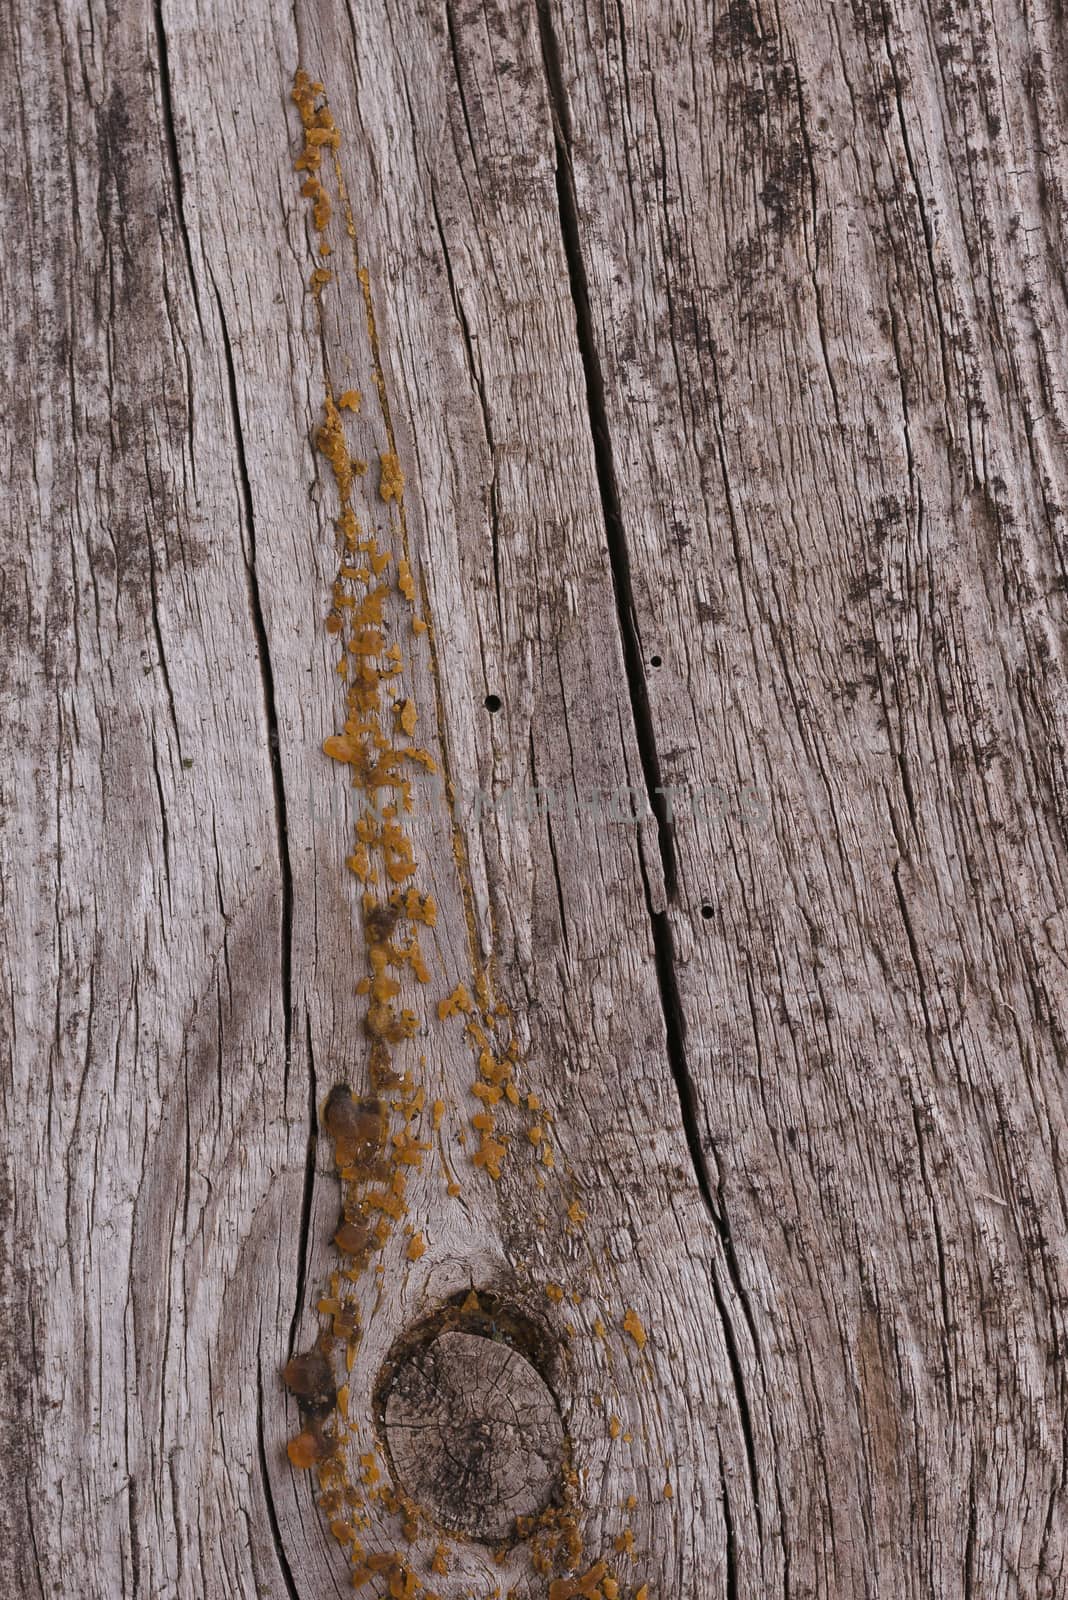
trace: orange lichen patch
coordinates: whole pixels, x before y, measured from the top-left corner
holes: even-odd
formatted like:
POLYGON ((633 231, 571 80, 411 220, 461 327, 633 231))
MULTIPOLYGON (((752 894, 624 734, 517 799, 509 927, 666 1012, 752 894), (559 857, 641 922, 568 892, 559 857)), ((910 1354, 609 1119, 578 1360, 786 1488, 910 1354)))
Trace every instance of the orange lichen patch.
POLYGON ((324 421, 316 435, 316 446, 325 457, 331 466, 343 505, 347 506, 355 470, 345 439, 343 427, 338 409, 332 398, 328 396, 324 402, 324 421))
POLYGON ((607 1564, 603 1561, 599 1561, 584 1574, 574 1578, 563 1578, 555 1580, 549 1585, 549 1600, 602 1600, 603 1592, 601 1585, 607 1574, 607 1564))
POLYGON ((410 738, 414 733, 417 719, 417 712, 414 702, 410 699, 406 699, 397 710, 397 722, 403 732, 410 738))
POLYGON ((636 1312, 632 1309, 628 1309, 623 1319, 623 1327, 636 1344, 639 1350, 643 1350, 648 1339, 645 1330, 636 1312))
POLYGON ((625 1554, 629 1557, 633 1555, 635 1544, 633 1533, 628 1526, 613 1541, 615 1551, 620 1554, 625 1554))
POLYGON ((403 904, 405 914, 409 920, 420 923, 432 928, 436 922, 436 905, 432 897, 428 895, 422 896, 416 889, 409 889, 404 896, 403 904))
MULTIPOLYGON (((318 178, 311 174, 301 187, 302 196, 313 199, 313 225, 317 232, 323 232, 329 223, 332 213, 332 205, 328 194, 318 178)), ((323 253, 323 242, 320 246, 320 252, 323 253)), ((325 248, 329 252, 329 245, 325 248)))
POLYGON ((648 1586, 644 1584, 636 1591, 634 1600, 649 1600, 649 1593, 648 1586))
POLYGON ((340 133, 333 124, 328 108, 324 108, 318 115, 322 118, 330 119, 331 126, 314 126, 307 129, 306 138, 308 151, 325 148, 336 148, 340 142, 340 133))
POLYGON ((431 1148, 429 1144, 415 1139, 404 1129, 394 1134, 392 1138, 395 1160, 403 1166, 421 1168, 423 1154, 431 1148))
POLYGON ((439 1020, 444 1020, 453 1015, 460 1013, 470 1013, 473 1008, 470 995, 465 985, 460 983, 448 997, 439 1002, 437 1008, 439 1020))
POLYGON ((406 1214, 406 1199, 403 1173, 397 1173, 388 1188, 368 1191, 361 1198, 360 1204, 368 1211, 375 1211, 394 1221, 400 1221, 406 1214))
POLYGON ((416 1233, 410 1238, 406 1251, 407 1259, 412 1262, 418 1261, 425 1254, 427 1247, 422 1233, 416 1233))
POLYGON ((545 1292, 546 1296, 552 1303, 557 1304, 561 1303, 564 1297, 564 1290, 560 1285, 554 1282, 550 1282, 545 1285, 545 1292))
POLYGON ((448 1551, 446 1546, 439 1542, 436 1547, 430 1564, 432 1573, 438 1576, 445 1576, 449 1573, 448 1551))
POLYGON ((614 1440, 618 1439, 622 1431, 622 1425, 618 1416, 613 1413, 609 1419, 609 1431, 610 1437, 614 1440))
POLYGON ((435 1600, 423 1587, 404 1558, 394 1553, 375 1553, 367 1556, 353 1567, 351 1582, 354 1588, 358 1588, 378 1577, 384 1577, 388 1584, 386 1592, 390 1600, 414 1600, 421 1595, 426 1600, 435 1600))
POLYGON ((362 397, 359 391, 354 389, 349 389, 341 392, 337 402, 339 409, 355 412, 359 409, 362 397))
POLYGON ((334 1446, 333 1441, 322 1434, 310 1429, 304 1429, 287 1443, 287 1455, 294 1468, 305 1470, 322 1461, 330 1454, 334 1446))
POLYGON ((430 974, 425 962, 417 939, 413 936, 408 945, 401 950, 401 955, 406 959, 418 981, 424 985, 430 982, 430 974))
POLYGON ((312 80, 305 71, 297 70, 291 96, 298 109, 304 131, 304 148, 293 164, 296 169, 315 173, 320 169, 324 145, 336 148, 341 139, 328 107, 315 104, 324 91, 322 83, 312 80))
POLYGON ((587 1219, 587 1214, 578 1200, 572 1200, 568 1207, 568 1220, 572 1227, 577 1228, 581 1227, 587 1219))
POLYGON ((671 1500, 674 1496, 674 1490, 670 1481, 665 1483, 663 1491, 663 1495, 666 1500, 671 1500))
POLYGON ((412 602, 415 598, 415 585, 409 561, 403 557, 398 561, 398 576, 397 581, 400 592, 407 601, 412 602))
POLYGON ((393 450, 380 453, 380 476, 379 493, 383 502, 400 501, 403 493, 404 481, 398 457, 393 450))
POLYGON ((506 1144, 487 1133, 483 1133, 479 1147, 472 1155, 472 1161, 475 1166, 488 1172, 489 1176, 496 1181, 501 1178, 501 1163, 507 1151, 506 1144))
POLYGON ((572 1505, 578 1490, 578 1478, 572 1466, 566 1466, 563 1474, 564 1504, 547 1507, 538 1518, 522 1517, 517 1520, 517 1531, 520 1537, 528 1541, 534 1570, 541 1575, 549 1575, 554 1565, 561 1564, 569 1571, 574 1571, 580 1563, 583 1552, 583 1540, 572 1505))

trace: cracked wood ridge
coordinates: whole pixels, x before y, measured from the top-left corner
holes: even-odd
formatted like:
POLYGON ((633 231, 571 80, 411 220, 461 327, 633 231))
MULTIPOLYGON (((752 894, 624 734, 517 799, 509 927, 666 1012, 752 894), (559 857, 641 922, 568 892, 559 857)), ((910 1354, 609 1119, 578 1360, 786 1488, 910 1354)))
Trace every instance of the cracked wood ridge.
POLYGON ((1068 48, 1060 8, 889 0, 482 6, 464 0, 31 6, 18 0, 0 22, 3 61, 7 531, 0 573, 0 780, 5 1396, 0 1481, 3 1593, 182 1600, 313 1600, 352 1593, 405 1600, 1057 1599, 1066 1592, 1066 820, 1065 593, 1068 48))

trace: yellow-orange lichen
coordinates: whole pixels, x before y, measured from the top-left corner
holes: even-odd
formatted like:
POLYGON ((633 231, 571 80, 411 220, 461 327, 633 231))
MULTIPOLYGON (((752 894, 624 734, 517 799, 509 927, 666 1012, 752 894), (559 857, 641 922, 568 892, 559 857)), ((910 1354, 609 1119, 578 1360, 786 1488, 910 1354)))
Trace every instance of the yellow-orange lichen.
POLYGON ((380 478, 379 493, 383 502, 399 501, 403 493, 404 480, 398 457, 395 451, 389 450, 380 453, 380 478))
POLYGON ((554 1580, 549 1587, 549 1600, 597 1600, 602 1582, 607 1574, 607 1564, 603 1561, 598 1561, 581 1576, 554 1580))
POLYGON ((647 1339, 647 1335, 639 1317, 633 1309, 627 1309, 623 1319, 623 1327, 640 1350, 644 1349, 647 1339))
POLYGON ((307 1469, 325 1459, 331 1452, 331 1441, 321 1434, 309 1429, 304 1429, 287 1443, 287 1455, 292 1465, 299 1469, 307 1469))

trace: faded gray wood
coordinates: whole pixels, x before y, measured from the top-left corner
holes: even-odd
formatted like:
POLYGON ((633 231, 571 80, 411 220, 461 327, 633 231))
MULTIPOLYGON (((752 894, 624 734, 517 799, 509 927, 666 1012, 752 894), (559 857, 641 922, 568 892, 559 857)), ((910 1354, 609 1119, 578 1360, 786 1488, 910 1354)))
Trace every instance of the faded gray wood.
MULTIPOLYGON (((0 1573, 27 1595, 316 1597, 350 1592, 347 1559, 284 1447, 302 1425, 280 1371, 321 1332, 340 1194, 319 1114, 335 1082, 369 1093, 360 884, 346 869, 357 800, 321 747, 346 716, 327 617, 336 576, 336 484, 315 442, 325 389, 362 391, 345 437, 373 468, 353 489, 356 510, 411 566, 434 633, 402 638, 419 739, 461 792, 456 840, 442 783, 420 784, 408 830, 437 922, 419 933, 431 981, 403 985, 421 1030, 396 1056, 442 1108, 441 1142, 410 1175, 407 1232, 400 1225, 357 1285, 364 1331, 349 1379, 350 1459, 382 1453, 375 1388, 399 1337, 475 1287, 545 1324, 544 1362, 577 1470, 578 1573, 607 1564, 623 1596, 1058 1596, 1065 1588, 1065 676, 1065 41, 1062 9, 911 4, 534 7, 265 1, 241 10, 161 3, 9 12, 2 25, 7 427, 1 775, 5 1385, 0 1573), (551 1170, 517 1118, 499 1182, 472 1168, 475 1065, 462 1014, 438 1020, 437 1003, 486 964, 515 1021, 518 1087, 550 1108, 551 1170), (334 255, 320 259, 294 162, 302 143, 289 91, 298 64, 325 81, 359 242, 354 261, 331 169, 334 255), (405 476, 405 529, 377 474, 394 441, 405 476), (638 800, 637 826, 589 795, 638 800), (335 275, 316 299, 307 280, 324 258, 335 275)), ((442 1597, 550 1594, 530 1546, 449 1538, 448 1574, 430 1572, 440 1530, 369 1496, 361 1540, 442 1597)))

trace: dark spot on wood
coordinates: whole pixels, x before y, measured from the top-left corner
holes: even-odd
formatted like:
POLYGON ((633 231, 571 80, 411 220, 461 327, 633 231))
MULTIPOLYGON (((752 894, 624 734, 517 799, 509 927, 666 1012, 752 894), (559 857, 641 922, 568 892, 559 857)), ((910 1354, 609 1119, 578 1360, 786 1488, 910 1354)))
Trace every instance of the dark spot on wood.
POLYGON ((767 178, 760 192, 760 198, 778 228, 785 229, 800 217, 803 206, 807 177, 806 159, 803 143, 798 139, 773 153, 767 178))
POLYGON ((379 944, 387 942, 393 935, 399 915, 399 910, 391 905, 377 905, 367 912, 365 918, 365 925, 367 936, 370 942, 379 944))
POLYGON ((501 709, 502 701, 497 695, 491 693, 486 696, 484 701, 485 707, 491 714, 495 713, 501 709))
POLYGON ((283 1371, 283 1381, 298 1402, 303 1418, 323 1417, 329 1414, 336 1402, 336 1384, 333 1371, 325 1355, 317 1348, 291 1359, 283 1371))
POLYGON ((738 58, 744 54, 758 52, 761 42, 761 34, 748 0, 730 0, 724 15, 718 21, 716 27, 716 51, 723 56, 738 58))
POLYGON ((388 1131, 386 1114, 382 1101, 374 1097, 355 1099, 346 1085, 337 1085, 330 1093, 323 1111, 323 1125, 334 1142, 336 1163, 340 1169, 357 1169, 360 1175, 367 1178, 379 1176, 379 1159, 388 1131))
POLYGON ((343 1254, 363 1261, 370 1252, 375 1240, 372 1230, 365 1224, 347 1221, 342 1221, 333 1237, 334 1246, 343 1254))

